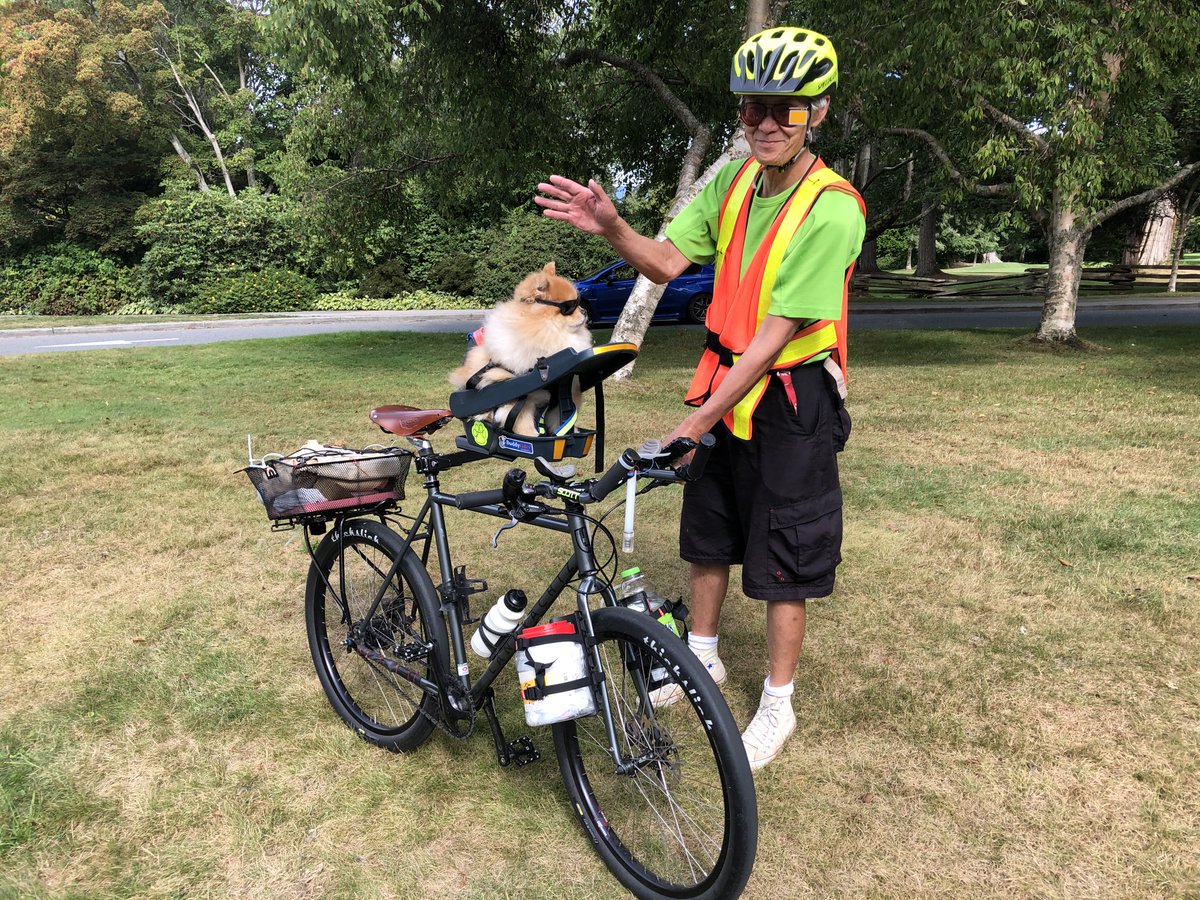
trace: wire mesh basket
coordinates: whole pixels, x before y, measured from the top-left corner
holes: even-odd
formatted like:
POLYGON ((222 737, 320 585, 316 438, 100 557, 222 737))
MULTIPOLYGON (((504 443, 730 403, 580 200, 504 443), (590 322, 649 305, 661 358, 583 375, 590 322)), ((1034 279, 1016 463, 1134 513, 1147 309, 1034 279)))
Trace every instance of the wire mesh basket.
POLYGON ((359 509, 369 509, 404 499, 404 485, 413 454, 400 448, 353 450, 316 445, 287 456, 270 455, 244 468, 266 509, 269 520, 332 517, 359 509))

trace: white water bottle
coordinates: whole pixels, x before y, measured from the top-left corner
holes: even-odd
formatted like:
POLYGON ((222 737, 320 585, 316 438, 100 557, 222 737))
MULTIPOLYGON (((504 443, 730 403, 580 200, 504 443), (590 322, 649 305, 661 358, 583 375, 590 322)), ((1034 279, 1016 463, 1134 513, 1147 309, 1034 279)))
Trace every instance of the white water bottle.
POLYGON ((473 652, 483 658, 489 658, 496 644, 503 635, 513 632, 522 621, 527 603, 526 593, 519 589, 511 589, 500 597, 483 618, 478 629, 473 636, 470 643, 473 652))

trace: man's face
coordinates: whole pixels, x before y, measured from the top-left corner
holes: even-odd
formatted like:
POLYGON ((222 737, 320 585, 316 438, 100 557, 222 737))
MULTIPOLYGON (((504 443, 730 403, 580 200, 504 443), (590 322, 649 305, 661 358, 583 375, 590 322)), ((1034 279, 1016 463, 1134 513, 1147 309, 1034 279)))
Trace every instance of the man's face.
POLYGON ((755 158, 764 165, 781 165, 798 154, 804 145, 808 128, 820 121, 824 114, 824 108, 810 109, 811 99, 799 97, 781 97, 777 95, 745 95, 741 100, 739 113, 745 129, 745 136, 755 158))

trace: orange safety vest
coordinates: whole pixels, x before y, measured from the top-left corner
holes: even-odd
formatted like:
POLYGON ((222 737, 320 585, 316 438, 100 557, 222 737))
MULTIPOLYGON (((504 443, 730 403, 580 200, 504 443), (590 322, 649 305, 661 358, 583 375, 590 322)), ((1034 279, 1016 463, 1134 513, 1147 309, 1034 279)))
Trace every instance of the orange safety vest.
MULTIPOLYGON (((761 165, 752 158, 744 164, 728 190, 719 212, 713 299, 706 314, 707 344, 687 393, 685 404, 699 407, 716 390, 735 361, 747 349, 769 309, 772 289, 785 253, 818 197, 826 189, 842 191, 855 197, 866 218, 865 202, 851 184, 818 159, 781 210, 742 276, 741 271, 747 223, 754 186, 761 165)), ((848 286, 854 266, 852 262, 845 274, 841 319, 821 320, 798 331, 772 364, 771 371, 790 369, 823 352, 831 351, 844 377, 846 369, 846 329, 848 286)), ((735 437, 750 439, 752 415, 767 388, 769 371, 722 419, 735 437)))

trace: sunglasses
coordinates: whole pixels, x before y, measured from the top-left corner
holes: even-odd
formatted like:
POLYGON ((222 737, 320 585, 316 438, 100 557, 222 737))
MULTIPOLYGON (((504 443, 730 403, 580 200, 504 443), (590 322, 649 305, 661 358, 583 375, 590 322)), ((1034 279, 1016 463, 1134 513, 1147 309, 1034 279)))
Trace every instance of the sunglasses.
POLYGON ((561 303, 549 300, 535 299, 534 302, 539 304, 557 307, 561 315, 568 316, 575 312, 580 307, 580 300, 576 299, 565 301, 561 303))
POLYGON ((738 108, 738 114, 742 123, 749 127, 758 126, 769 114, 778 125, 786 127, 807 125, 809 118, 809 108, 793 106, 786 104, 769 104, 753 101, 743 101, 738 108))

